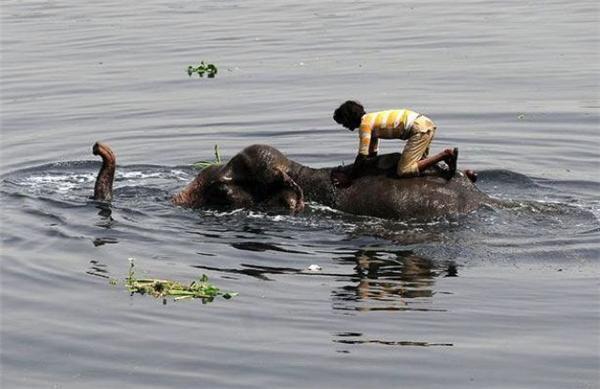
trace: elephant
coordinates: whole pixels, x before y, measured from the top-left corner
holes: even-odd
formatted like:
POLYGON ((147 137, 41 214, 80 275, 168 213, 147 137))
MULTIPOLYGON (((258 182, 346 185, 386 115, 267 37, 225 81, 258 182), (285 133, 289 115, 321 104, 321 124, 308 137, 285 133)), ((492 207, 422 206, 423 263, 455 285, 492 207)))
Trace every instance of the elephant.
MULTIPOLYGON (((494 200, 479 190, 464 172, 458 170, 453 177, 448 177, 444 170, 436 165, 416 177, 398 178, 393 175, 401 153, 385 154, 372 158, 363 165, 359 174, 347 188, 335 185, 332 175, 349 175, 353 165, 331 168, 311 168, 289 159, 277 149, 268 145, 257 144, 246 147, 225 164, 209 166, 201 171, 194 180, 171 198, 173 205, 192 208, 213 207, 246 208, 255 207, 282 207, 295 213, 302 211, 306 201, 316 202, 347 213, 393 219, 413 219, 424 220, 456 214, 464 214, 477 209, 485 204, 493 204, 494 200)), ((96 181, 93 199, 109 202, 112 198, 112 185, 117 157, 108 145, 96 142, 92 151, 104 160, 96 181)))

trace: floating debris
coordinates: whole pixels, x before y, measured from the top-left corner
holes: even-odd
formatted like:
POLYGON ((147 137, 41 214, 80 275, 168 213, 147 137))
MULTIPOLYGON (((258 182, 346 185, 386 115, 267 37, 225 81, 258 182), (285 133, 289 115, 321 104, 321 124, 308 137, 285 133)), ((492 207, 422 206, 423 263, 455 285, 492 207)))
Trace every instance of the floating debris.
MULTIPOLYGON (((136 293, 144 295, 147 294, 157 298, 163 298, 163 302, 167 303, 165 298, 172 297, 176 300, 195 298, 202 299, 203 303, 211 302, 218 296, 228 299, 238 295, 238 293, 232 292, 223 292, 217 287, 209 282, 207 276, 203 275, 197 280, 192 282, 188 285, 176 281, 160 279, 155 279, 147 278, 139 279, 135 277, 135 266, 133 258, 129 258, 130 266, 128 276, 125 280, 125 285, 132 294, 136 293)), ((116 285, 116 280, 111 280, 110 285, 116 285)))
POLYGON ((316 264, 310 264, 312 265, 308 266, 307 270, 313 272, 321 271, 322 269, 322 267, 316 264))
POLYGON ((192 164, 192 168, 193 167, 199 170, 202 170, 210 166, 215 165, 221 164, 222 162, 220 155, 219 148, 218 144, 215 144, 214 149, 215 156, 215 160, 214 161, 210 161, 204 160, 198 161, 192 164))

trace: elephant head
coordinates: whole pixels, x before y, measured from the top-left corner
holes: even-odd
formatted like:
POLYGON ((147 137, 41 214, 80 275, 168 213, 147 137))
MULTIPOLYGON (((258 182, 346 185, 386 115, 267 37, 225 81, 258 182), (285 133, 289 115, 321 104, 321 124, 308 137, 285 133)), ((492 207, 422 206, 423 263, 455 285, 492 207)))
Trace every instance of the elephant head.
POLYGON ((254 206, 256 202, 252 194, 247 188, 232 180, 225 173, 224 166, 218 165, 212 165, 202 170, 193 181, 189 184, 180 192, 172 197, 171 202, 176 205, 193 208, 199 208, 207 206, 226 207, 238 208, 254 206))
POLYGON ((281 153, 272 147, 263 145, 254 145, 246 148, 236 155, 224 165, 212 165, 200 172, 196 178, 185 188, 172 198, 172 202, 177 205, 195 208, 206 206, 214 206, 234 208, 243 208, 263 205, 270 208, 275 207, 283 207, 295 212, 302 210, 304 206, 304 196, 302 190, 289 175, 290 161, 281 153))

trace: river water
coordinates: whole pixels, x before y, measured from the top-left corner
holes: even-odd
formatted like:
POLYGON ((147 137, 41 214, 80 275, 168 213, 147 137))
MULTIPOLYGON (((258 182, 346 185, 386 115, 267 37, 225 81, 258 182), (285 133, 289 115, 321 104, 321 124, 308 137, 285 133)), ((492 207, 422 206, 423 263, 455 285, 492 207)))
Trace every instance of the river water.
MULTIPOLYGON (((376 1, 203 1, 89 2, 42 0, 6 1, 0 6, 1 20, 1 286, 1 387, 9 388, 193 387, 299 388, 316 387, 593 388, 600 384, 600 269, 599 82, 599 5, 593 1, 376 1), (350 216, 312 203, 298 217, 250 211, 186 210, 170 206, 167 197, 195 176, 190 163, 211 157, 216 143, 225 159, 252 143, 271 143, 296 161, 319 168, 353 161, 357 137, 332 122, 332 110, 347 98, 360 99, 369 111, 405 107, 428 114, 439 126, 432 150, 460 146, 460 167, 480 170, 479 188, 508 202, 506 207, 486 208, 466 216, 420 223, 350 216), (175 301, 130 294, 123 285, 132 256, 139 274, 188 282, 204 274, 220 288, 240 293, 231 300, 175 301), (96 139, 110 143, 119 156, 112 209, 89 201, 99 163, 90 153, 96 139), (187 77, 186 68, 203 60, 217 65, 220 73, 213 79, 187 77), (323 268, 315 273, 306 269, 313 263, 323 268)), ((382 142, 383 152, 399 151, 401 142, 382 142)))

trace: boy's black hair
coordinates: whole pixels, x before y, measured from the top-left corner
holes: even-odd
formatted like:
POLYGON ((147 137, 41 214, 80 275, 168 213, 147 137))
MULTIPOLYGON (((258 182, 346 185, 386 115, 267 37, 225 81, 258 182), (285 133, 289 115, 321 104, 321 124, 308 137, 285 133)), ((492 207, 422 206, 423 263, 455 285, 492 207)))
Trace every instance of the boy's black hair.
POLYGON ((333 119, 338 123, 351 130, 359 127, 362 117, 365 113, 364 107, 360 103, 356 101, 348 100, 339 106, 334 112, 333 119))

